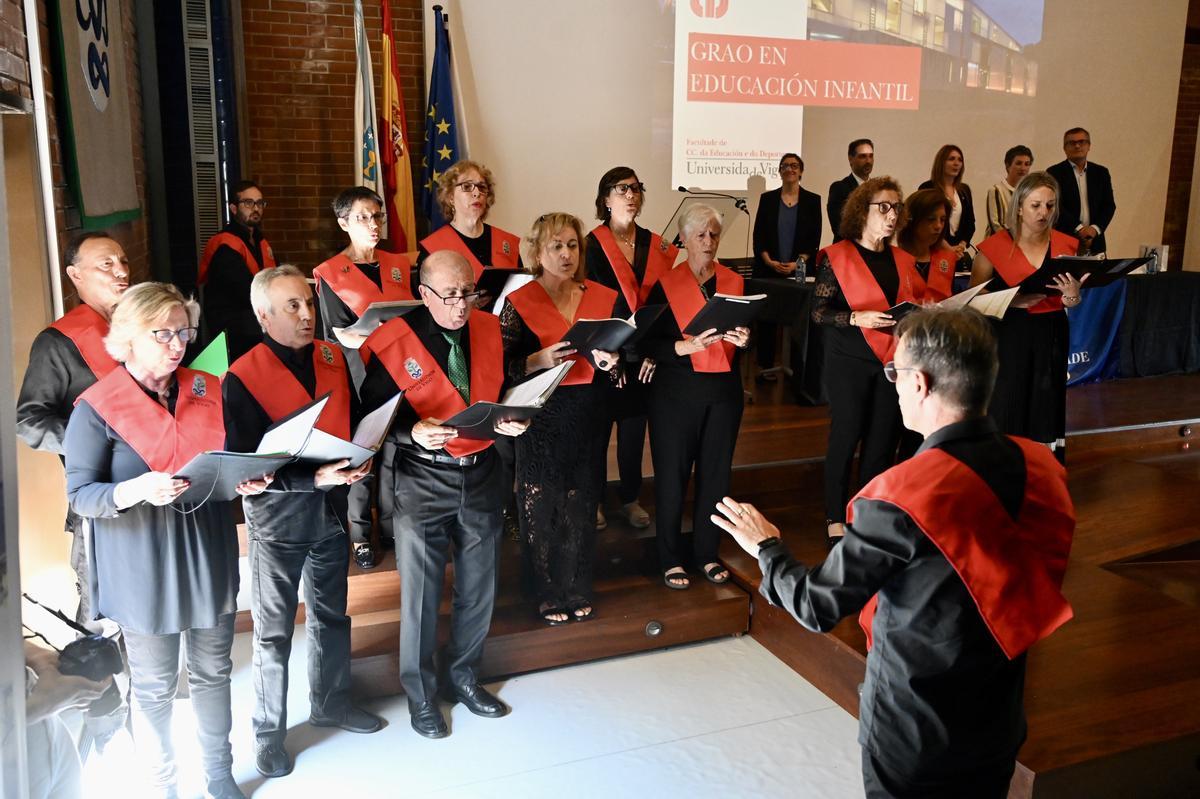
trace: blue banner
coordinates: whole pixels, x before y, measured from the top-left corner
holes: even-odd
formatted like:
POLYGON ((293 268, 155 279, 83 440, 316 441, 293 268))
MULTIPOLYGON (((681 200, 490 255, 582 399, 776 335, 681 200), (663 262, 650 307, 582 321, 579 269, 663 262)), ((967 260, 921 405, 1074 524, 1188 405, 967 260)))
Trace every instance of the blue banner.
POLYGON ((1107 380, 1117 377, 1119 362, 1118 333, 1125 306, 1126 294, 1126 280, 1120 280, 1106 287, 1086 290, 1082 293, 1082 303, 1068 310, 1070 327, 1068 365, 1068 385, 1107 380))
POLYGON ((459 148, 451 74, 450 47, 445 17, 439 5, 435 5, 435 45, 425 121, 426 125, 424 156, 422 162, 421 208, 429 220, 431 233, 446 223, 437 201, 437 181, 443 172, 466 155, 459 148))

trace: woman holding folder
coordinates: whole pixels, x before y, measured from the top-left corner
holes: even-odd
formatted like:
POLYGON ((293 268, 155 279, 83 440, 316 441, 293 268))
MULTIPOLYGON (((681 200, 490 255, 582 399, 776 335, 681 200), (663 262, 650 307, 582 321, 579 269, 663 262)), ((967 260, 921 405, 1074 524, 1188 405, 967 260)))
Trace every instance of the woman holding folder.
MULTIPOLYGON (((600 180, 595 201, 596 216, 602 222, 587 235, 586 264, 589 278, 619 293, 615 315, 625 318, 642 307, 660 276, 674 266, 678 251, 657 234, 635 223, 642 209, 645 187, 634 170, 624 165, 607 170, 600 180)), ((644 528, 650 525, 650 516, 638 501, 642 485, 642 464, 647 425, 647 394, 643 387, 652 379, 656 367, 653 359, 641 359, 638 353, 626 350, 623 355, 625 369, 629 377, 624 388, 613 387, 605 393, 604 406, 610 420, 604 426, 601 454, 601 505, 597 512, 597 530, 606 526, 603 510, 603 490, 607 475, 607 452, 613 424, 617 426, 617 458, 620 481, 618 493, 624 515, 634 528, 644 528)))
POLYGON ((610 319, 618 300, 617 292, 585 278, 582 222, 572 215, 559 212, 539 216, 525 242, 535 280, 510 294, 500 315, 507 376, 513 383, 570 360, 575 363, 525 434, 516 440, 516 475, 519 524, 534 579, 540 617, 551 626, 592 619, 592 572, 596 515, 602 479, 598 469, 602 419, 598 383, 619 378, 618 353, 593 350, 588 354, 575 352, 563 338, 573 323, 581 319, 610 319))
MULTIPOLYGON (((225 448, 220 379, 179 366, 188 343, 195 338, 200 307, 169 284, 150 282, 129 288, 114 310, 104 348, 120 365, 82 394, 66 430, 66 471, 71 509, 90 520, 91 609, 121 625, 129 662, 135 739, 155 787, 169 793, 176 783, 170 721, 177 687, 181 635, 186 638, 188 677, 209 796, 243 797, 232 777, 230 679, 238 573, 238 540, 227 502, 209 502, 185 513, 167 506, 186 490, 189 482, 171 476, 200 452, 225 448)), ((271 478, 240 483, 239 495, 261 494, 271 478)))
POLYGON ((824 476, 824 501, 829 545, 836 544, 844 533, 846 503, 851 495, 851 473, 855 452, 860 446, 858 483, 865 484, 894 464, 902 426, 895 388, 885 375, 884 365, 890 362, 897 342, 891 332, 895 321, 885 312, 899 302, 920 302, 924 285, 911 254, 887 243, 902 224, 904 208, 899 184, 890 177, 877 177, 864 182, 848 196, 839 228, 842 240, 819 252, 812 321, 825 326, 825 385, 829 400, 831 421, 824 476))
MULTIPOLYGON (((1065 444, 1065 403, 1069 329, 1065 308, 1079 305, 1082 282, 1066 271, 1053 277, 1046 293, 1019 293, 997 326, 999 369, 989 411, 1003 432, 1042 442, 1059 452, 1065 444)), ((1031 172, 1018 184, 1009 207, 1007 228, 982 241, 972 269, 972 286, 991 280, 996 289, 1016 286, 1055 257, 1075 255, 1079 245, 1077 238, 1053 229, 1058 214, 1059 188, 1056 179, 1046 172, 1031 172)))
POLYGON ((658 365, 649 403, 649 430, 654 469, 659 563, 666 587, 680 591, 689 587, 681 536, 682 515, 688 481, 694 467, 696 475, 692 561, 710 582, 725 583, 730 573, 717 559, 719 530, 710 520, 712 506, 729 493, 731 462, 745 402, 738 365, 741 352, 749 346, 749 326, 737 326, 728 330, 708 329, 691 336, 682 332, 715 294, 744 295, 742 278, 715 260, 723 226, 719 213, 709 205, 695 204, 682 214, 677 225, 688 259, 663 275, 648 297, 647 304, 668 304, 669 310, 663 313, 645 339, 644 350, 658 365))

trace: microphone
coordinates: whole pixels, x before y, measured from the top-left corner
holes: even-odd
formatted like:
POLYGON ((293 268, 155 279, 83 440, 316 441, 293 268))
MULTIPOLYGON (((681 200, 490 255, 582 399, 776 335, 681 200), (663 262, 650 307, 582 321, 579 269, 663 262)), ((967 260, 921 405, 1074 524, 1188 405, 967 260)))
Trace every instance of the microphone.
POLYGON ((710 191, 693 191, 681 185, 677 187, 677 191, 697 197, 718 197, 733 200, 736 207, 748 216, 749 215, 747 203, 745 198, 718 192, 710 191))

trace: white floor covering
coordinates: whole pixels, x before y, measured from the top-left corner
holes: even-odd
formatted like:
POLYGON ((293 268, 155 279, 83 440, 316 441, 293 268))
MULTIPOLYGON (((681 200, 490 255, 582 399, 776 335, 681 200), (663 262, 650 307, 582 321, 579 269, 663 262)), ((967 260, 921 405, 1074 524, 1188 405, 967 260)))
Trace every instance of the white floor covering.
MULTIPOLYGON (((480 719, 457 705, 448 713, 452 736, 435 742, 422 738, 410 729, 404 697, 372 701, 364 706, 388 719, 389 726, 375 735, 364 736, 309 726, 304 634, 298 629, 291 661, 288 749, 296 759, 296 770, 286 778, 264 781, 254 769, 250 715, 253 707, 249 637, 239 634, 234 647, 233 708, 234 773, 248 797, 408 797, 628 799, 645 796, 854 798, 863 796, 855 720, 749 637, 732 638, 517 677, 489 686, 515 709, 505 719, 480 719)), ((121 739, 87 765, 89 797, 137 796, 140 770, 129 742, 121 739)), ((189 702, 177 702, 175 732, 183 796, 198 793, 202 785, 189 702)))

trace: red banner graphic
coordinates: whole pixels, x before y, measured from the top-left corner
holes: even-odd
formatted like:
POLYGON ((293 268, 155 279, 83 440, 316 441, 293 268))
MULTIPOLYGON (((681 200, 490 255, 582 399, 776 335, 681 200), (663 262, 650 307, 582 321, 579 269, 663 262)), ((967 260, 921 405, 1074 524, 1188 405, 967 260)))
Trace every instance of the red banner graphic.
POLYGON ((921 47, 865 44, 699 33, 690 33, 688 43, 687 97, 688 101, 917 110, 920 104, 921 47))

